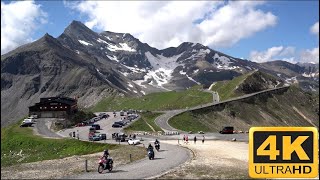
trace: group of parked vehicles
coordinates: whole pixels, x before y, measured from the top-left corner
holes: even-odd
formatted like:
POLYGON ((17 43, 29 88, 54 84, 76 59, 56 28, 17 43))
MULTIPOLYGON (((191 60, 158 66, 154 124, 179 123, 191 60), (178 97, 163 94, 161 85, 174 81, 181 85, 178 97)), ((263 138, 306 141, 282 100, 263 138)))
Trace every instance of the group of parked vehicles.
POLYGON ((139 117, 138 116, 137 114, 131 114, 129 115, 125 116, 127 117, 120 118, 123 120, 115 122, 114 122, 112 126, 112 127, 116 128, 120 128, 128 124, 135 119, 139 117))
POLYGON ((30 127, 37 121, 35 120, 39 117, 36 115, 31 115, 31 116, 23 120, 21 125, 19 126, 22 127, 30 127))
POLYGON ((91 125, 100 120, 105 118, 109 118, 109 115, 106 113, 100 113, 99 115, 90 119, 83 121, 82 122, 75 125, 77 127, 79 127, 91 125))

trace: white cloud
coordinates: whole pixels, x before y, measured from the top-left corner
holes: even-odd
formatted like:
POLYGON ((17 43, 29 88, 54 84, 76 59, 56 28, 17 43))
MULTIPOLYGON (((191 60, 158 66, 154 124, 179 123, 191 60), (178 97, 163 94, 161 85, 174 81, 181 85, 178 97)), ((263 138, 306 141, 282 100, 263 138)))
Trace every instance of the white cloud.
POLYGON ((302 51, 300 55, 300 62, 306 62, 319 63, 319 47, 316 47, 316 48, 309 50, 310 49, 304 50, 302 51))
POLYGON ((281 60, 296 64, 297 62, 304 63, 319 63, 319 47, 318 47, 311 49, 307 49, 297 52, 295 48, 290 46, 286 47, 280 46, 276 46, 278 47, 272 47, 264 51, 251 51, 249 59, 252 61, 260 63, 270 61, 277 60, 281 60))
POLYGON ((257 9, 257 6, 263 4, 263 2, 245 1, 230 1, 226 2, 220 1, 148 1, 141 2, 137 1, 121 1, 117 2, 111 1, 83 1, 69 3, 65 1, 65 5, 75 10, 88 17, 86 24, 89 28, 95 28, 99 30, 106 30, 116 32, 130 33, 144 42, 158 48, 163 48, 171 46, 177 46, 181 43, 187 41, 196 42, 215 47, 231 46, 244 38, 249 37, 266 28, 276 24, 277 18, 271 13, 257 9))
POLYGON ((14 2, 7 3, 1 2, 1 54, 7 53, 9 51, 21 45, 32 41, 31 36, 36 29, 42 24, 46 23, 47 14, 41 10, 41 6, 34 3, 34 1, 18 1, 14 2))
POLYGON ((310 29, 311 33, 315 34, 315 35, 319 36, 319 22, 316 22, 310 29))
POLYGON ((278 46, 276 47, 272 47, 268 49, 265 51, 251 51, 249 59, 252 61, 260 63, 263 62, 275 60, 284 60, 292 63, 296 63, 295 58, 295 48, 290 46, 288 47, 278 46))

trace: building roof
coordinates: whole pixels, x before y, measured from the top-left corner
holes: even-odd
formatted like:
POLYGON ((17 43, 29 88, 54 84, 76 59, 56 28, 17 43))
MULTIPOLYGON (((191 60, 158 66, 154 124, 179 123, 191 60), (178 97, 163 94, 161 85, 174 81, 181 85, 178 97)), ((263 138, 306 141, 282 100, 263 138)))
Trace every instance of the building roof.
POLYGON ((29 106, 29 108, 32 107, 45 104, 54 102, 59 103, 61 103, 66 104, 71 106, 72 105, 76 104, 77 102, 78 101, 72 98, 66 97, 48 97, 46 98, 40 98, 40 102, 39 103, 35 103, 35 105, 31 106, 29 106))

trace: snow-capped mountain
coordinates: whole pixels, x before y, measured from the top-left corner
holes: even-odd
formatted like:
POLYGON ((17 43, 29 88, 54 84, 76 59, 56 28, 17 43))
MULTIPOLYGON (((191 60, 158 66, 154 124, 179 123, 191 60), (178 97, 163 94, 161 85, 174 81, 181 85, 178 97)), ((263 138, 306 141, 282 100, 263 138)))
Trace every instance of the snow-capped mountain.
POLYGON ((146 92, 157 90, 166 90, 183 89, 191 86, 195 84, 201 84, 210 85, 215 80, 224 80, 231 79, 235 76, 253 69, 256 65, 250 62, 243 63, 242 60, 220 53, 200 44, 186 42, 175 48, 171 47, 166 49, 160 50, 151 47, 147 44, 141 42, 128 33, 115 33, 106 31, 98 33, 92 31, 80 22, 73 21, 57 39, 68 48, 80 55, 84 54, 89 55, 96 59, 101 63, 107 66, 111 66, 121 74, 131 81, 132 86, 138 86, 141 88, 140 93, 144 94, 146 92), (216 76, 222 71, 223 76, 216 76))
POLYGON ((92 31, 79 21, 73 21, 59 37, 55 38, 47 34, 40 39, 32 43, 24 45, 8 53, 1 56, 1 119, 6 118, 20 117, 26 113, 28 106, 38 101, 40 97, 63 95, 72 97, 77 96, 80 106, 87 107, 94 104, 102 98, 111 94, 134 96, 140 96, 152 92, 185 89, 194 85, 199 84, 209 87, 214 82, 224 80, 230 80, 235 77, 255 69, 270 73, 281 78, 289 83, 301 82, 303 86, 310 90, 319 89, 319 69, 281 61, 277 61, 260 64, 230 56, 198 43, 185 42, 176 47, 171 47, 160 50, 152 47, 127 33, 118 33, 106 31, 99 33, 92 31))

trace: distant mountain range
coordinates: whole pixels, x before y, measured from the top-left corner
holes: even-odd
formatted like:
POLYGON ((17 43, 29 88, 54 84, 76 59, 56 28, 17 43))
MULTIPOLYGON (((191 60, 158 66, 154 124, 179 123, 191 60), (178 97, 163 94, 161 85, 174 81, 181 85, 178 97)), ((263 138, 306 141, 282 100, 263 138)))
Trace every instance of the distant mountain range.
POLYGON ((80 106, 85 107, 91 106, 106 96, 114 94, 130 96, 140 96, 152 92, 185 89, 197 84, 201 84, 208 88, 214 81, 228 80, 256 69, 277 76, 287 83, 297 83, 305 90, 319 92, 319 66, 312 64, 292 64, 282 60, 263 63, 256 63, 246 60, 239 59, 211 49, 198 43, 185 42, 177 47, 171 47, 160 50, 152 47, 127 33, 117 33, 106 31, 99 33, 94 32, 78 21, 73 21, 59 37, 55 38, 46 33, 40 40, 21 46, 14 50, 1 56, 1 125, 17 120, 26 114, 28 106, 38 101, 40 97, 64 95, 62 96, 78 97, 80 106))

